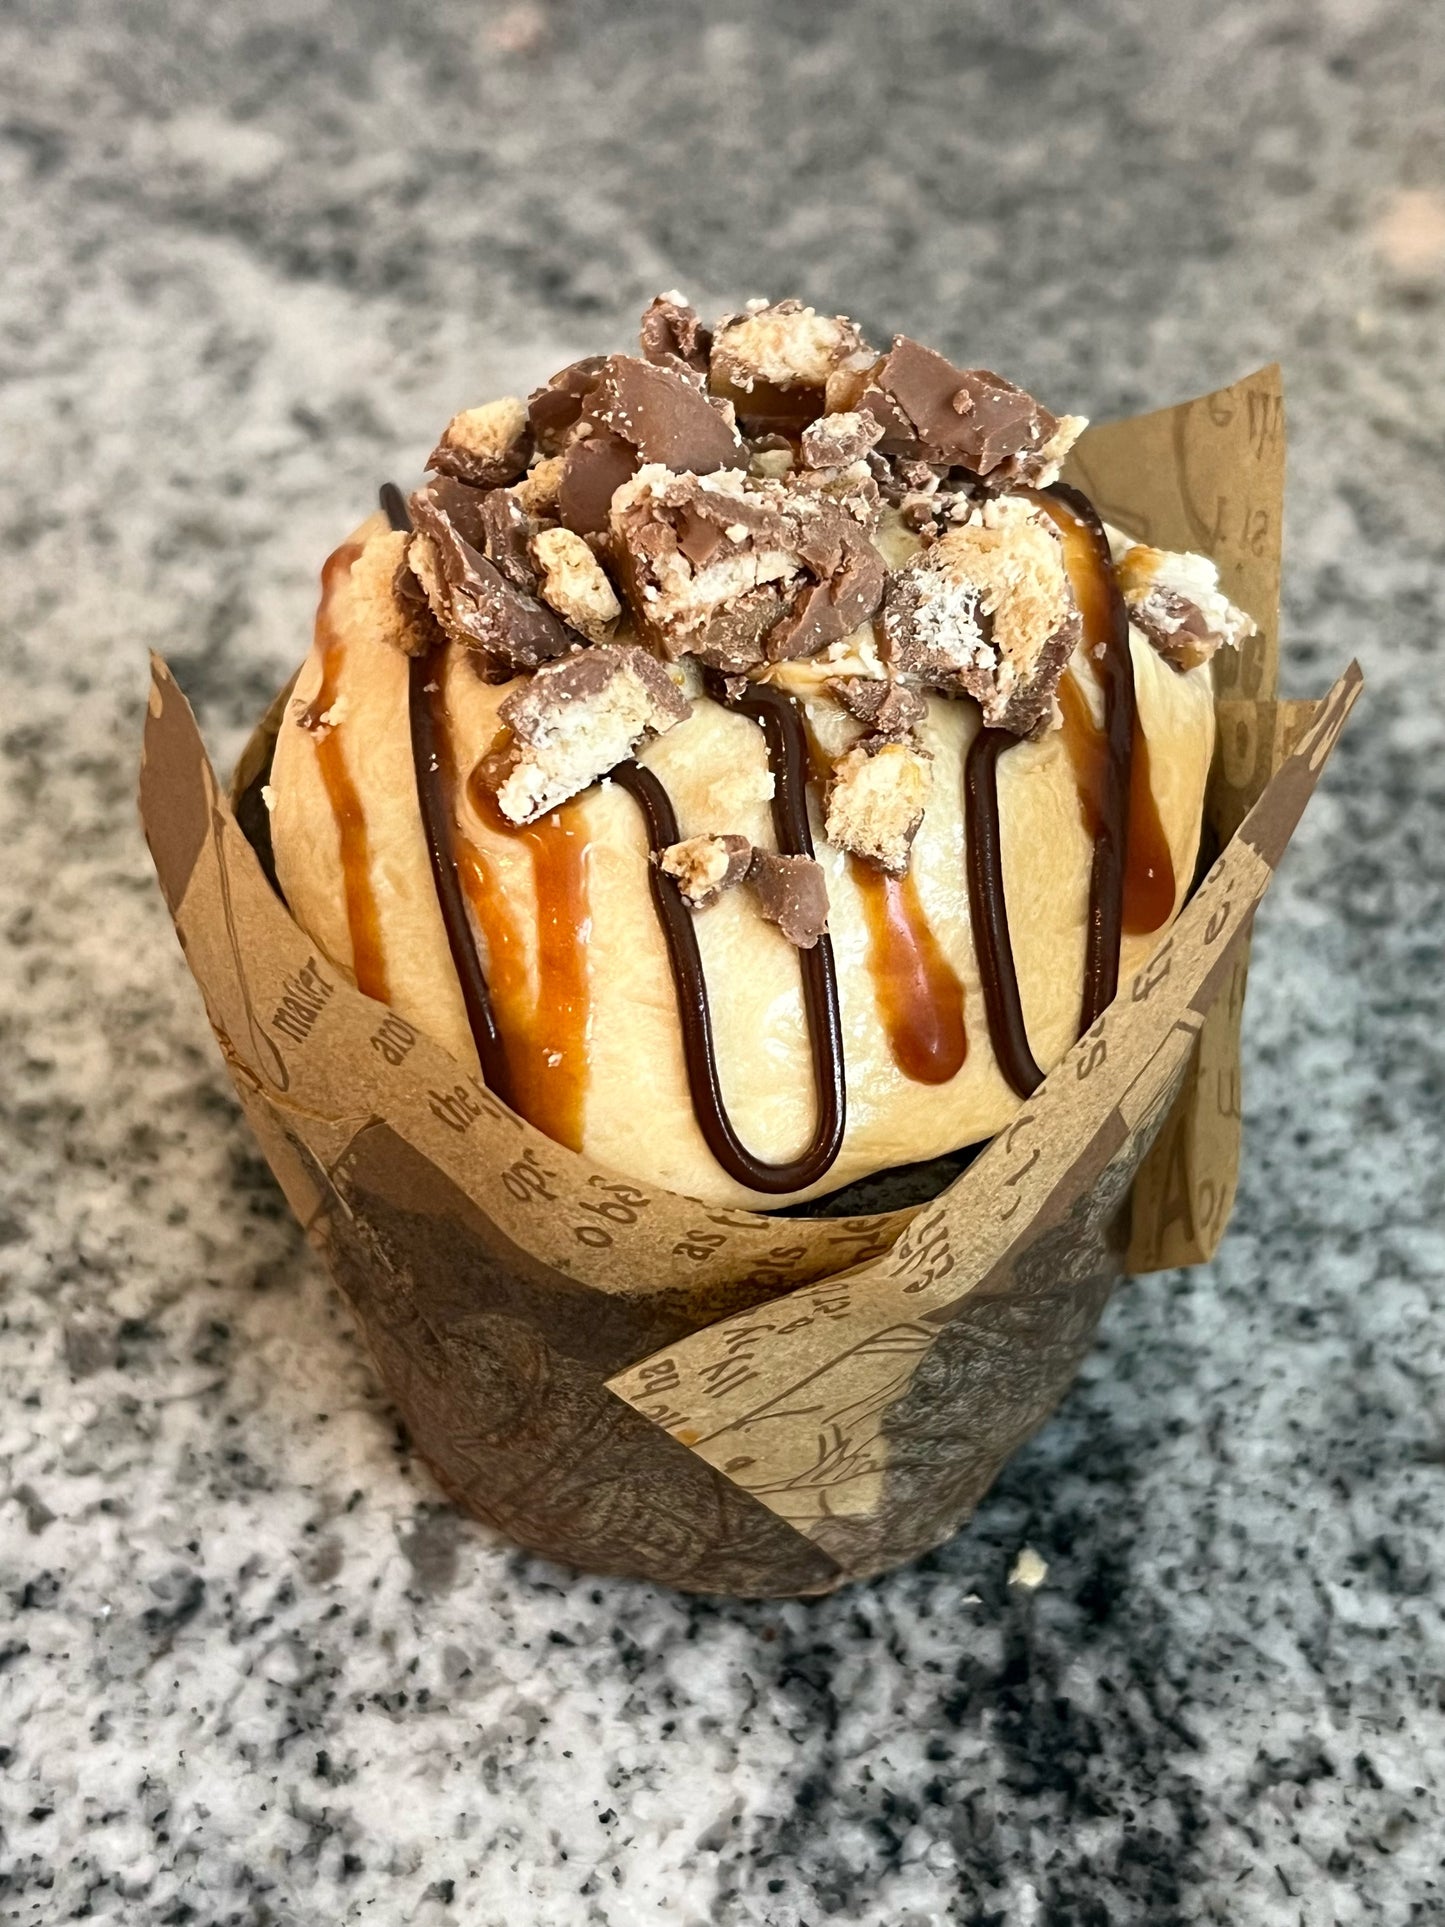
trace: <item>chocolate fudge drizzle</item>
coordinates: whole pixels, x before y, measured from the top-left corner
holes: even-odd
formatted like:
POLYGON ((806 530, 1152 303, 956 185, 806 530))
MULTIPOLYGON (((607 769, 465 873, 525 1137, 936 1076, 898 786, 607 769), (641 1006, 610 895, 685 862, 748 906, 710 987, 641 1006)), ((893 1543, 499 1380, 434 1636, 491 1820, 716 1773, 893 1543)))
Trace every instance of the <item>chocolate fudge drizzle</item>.
POLYGON ((981 727, 966 756, 964 775, 968 897, 987 1023, 995 1055, 1008 1083, 1020 1097, 1028 1098, 1044 1078, 1032 1052, 1027 1035, 1009 929, 1003 876, 997 776, 998 757, 1020 739, 1002 729, 981 727))
MULTIPOLYGON (((1093 845, 1080 1034, 1091 1026, 1117 992, 1122 932, 1157 929, 1172 911, 1174 882, 1168 847, 1148 781, 1147 744, 1139 730, 1127 617, 1102 523, 1091 503, 1077 490, 1061 484, 1031 494, 1060 529, 1103 691, 1104 726, 1095 732, 1079 691, 1064 691, 1070 753, 1093 845)), ((742 1184, 769 1195, 806 1188, 827 1173, 841 1150, 846 1120, 846 1077, 836 965, 829 937, 799 954, 818 1114, 812 1140, 796 1158, 774 1163, 759 1159, 740 1141, 724 1104, 707 988, 691 910, 660 869, 660 854, 681 836, 667 789, 652 771, 629 758, 609 773, 642 812, 652 858, 649 881, 673 976, 691 1098, 703 1136, 719 1165, 742 1184)), ((1029 1043, 1008 923, 998 799, 998 759, 1020 739, 1002 729, 981 727, 969 748, 964 773, 968 895, 987 1022, 996 1057, 1012 1089, 1028 1098, 1044 1079, 1029 1043)), ((444 766, 450 767, 434 700, 439 650, 410 663, 409 707, 420 809, 444 926, 485 1081, 504 1101, 515 1104, 514 1082, 475 940, 460 876, 444 766)), ((803 721, 793 697, 770 684, 742 682, 708 671, 705 686, 713 701, 755 719, 764 731, 774 778, 773 819, 779 853, 814 856, 805 795, 809 756, 803 721)), ((938 1062, 902 1068, 919 1082, 947 1081, 967 1052, 959 1021, 961 1048, 950 1038, 930 1047, 938 1062)), ((394 529, 412 526, 401 491, 387 483, 380 499, 394 529)))
MULTIPOLYGON (((650 884, 673 972, 689 1086, 695 1113, 710 1151, 725 1171, 748 1187, 771 1195, 792 1192, 815 1182, 831 1167, 841 1149, 846 1119, 846 1086, 836 968, 830 940, 825 934, 812 949, 799 951, 818 1114, 811 1143, 795 1158, 774 1164, 755 1157, 738 1138, 723 1101, 707 989, 691 910, 661 870, 657 860, 668 846, 680 840, 680 828, 665 788, 653 772, 630 760, 612 770, 611 779, 633 796, 644 816, 651 853, 650 884)), ((813 856, 803 783, 803 731, 791 699, 763 685, 751 685, 742 697, 730 697, 720 685, 708 689, 715 699, 762 722, 776 781, 772 812, 780 854, 813 856)))
MULTIPOLYGON (((1086 803, 1093 838, 1080 1035, 1090 1027, 1116 995, 1124 918, 1137 717, 1127 612, 1116 581, 1107 537, 1097 511, 1082 492, 1059 483, 1034 496, 1058 527, 1067 547, 1087 562, 1087 576, 1071 574, 1103 690, 1102 775, 1086 803)), ((972 742, 965 766, 965 804, 969 899, 986 1010, 996 1055, 1007 1080, 1021 1097, 1029 1097, 1044 1078, 1028 1043, 1008 923, 1002 864, 997 777, 998 758, 1019 738, 985 726, 972 742)))
MULTIPOLYGON (((448 945, 485 1083, 503 1102, 512 1103, 512 1081, 506 1053, 468 915, 455 849, 452 813, 448 803, 443 762, 445 751, 427 684, 435 684, 440 672, 439 649, 409 660, 409 722, 421 820, 448 945)), ((393 483, 385 483, 380 491, 381 505, 393 530, 409 531, 412 524, 403 495, 393 483)))

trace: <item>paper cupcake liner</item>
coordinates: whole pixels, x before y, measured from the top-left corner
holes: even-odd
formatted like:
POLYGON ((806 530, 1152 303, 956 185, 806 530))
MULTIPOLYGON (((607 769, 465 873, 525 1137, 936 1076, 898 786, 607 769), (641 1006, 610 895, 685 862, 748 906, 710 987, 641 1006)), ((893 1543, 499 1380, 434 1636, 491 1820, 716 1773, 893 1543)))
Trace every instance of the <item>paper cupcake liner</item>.
POLYGON ((1064 1396, 1120 1275, 1206 1259, 1217 1245, 1233 1198, 1239 1153, 1239 1029, 1251 918, 1361 685, 1353 664, 1320 705, 1275 701, 1283 420, 1277 369, 1196 402, 1087 432, 1069 472, 1111 520, 1159 546, 1205 550, 1219 563, 1224 591, 1260 622, 1260 635, 1220 666, 1220 739, 1205 826, 1220 854, 1154 956, 965 1174, 929 1204, 869 1216, 781 1217, 714 1207, 619 1175, 545 1138, 414 1025, 356 990, 293 921, 270 881, 264 813, 254 808, 282 698, 247 747, 229 803, 217 783, 190 710, 164 664, 155 660, 141 775, 141 812, 163 892, 245 1112, 291 1206, 353 1308, 385 1384, 421 1452, 455 1501, 523 1545, 585 1569, 637 1575, 689 1590, 762 1596, 819 1593, 913 1557, 957 1530, 1007 1458, 1064 1396))

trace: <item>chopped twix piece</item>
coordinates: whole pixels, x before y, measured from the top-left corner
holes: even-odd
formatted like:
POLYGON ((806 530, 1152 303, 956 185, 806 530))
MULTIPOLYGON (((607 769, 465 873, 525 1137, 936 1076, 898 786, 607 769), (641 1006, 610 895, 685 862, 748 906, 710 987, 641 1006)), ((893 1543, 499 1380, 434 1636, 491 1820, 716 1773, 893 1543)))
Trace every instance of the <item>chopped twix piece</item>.
POLYGON ((665 732, 689 715, 690 705, 661 666, 641 648, 604 644, 545 665, 500 704, 497 716, 513 732, 510 746, 483 765, 485 781, 494 789, 503 815, 516 824, 532 822, 587 787, 631 754, 643 737, 665 732))
POLYGON ((749 303, 746 312, 720 323, 712 344, 711 369, 714 382, 749 393, 759 382, 773 388, 824 389, 831 373, 863 347, 862 338, 854 324, 845 317, 821 315, 793 298, 775 303, 749 303))
POLYGON ((1080 619, 1067 573, 1061 541, 1051 522, 1026 499, 1005 497, 982 504, 964 524, 954 527, 891 578, 882 618, 885 657, 894 672, 925 684, 964 692, 980 702, 985 722, 1023 736, 1035 733, 1051 719, 1056 688, 1080 633, 1080 619))
POLYGON ((621 605, 605 572, 583 538, 562 527, 539 531, 532 539, 532 553, 542 574, 539 595, 569 623, 592 642, 608 641, 621 613, 621 605))
POLYGON ((525 471, 530 450, 527 407, 517 398, 506 398, 455 414, 428 459, 427 468, 478 488, 492 488, 512 482, 525 471))
POLYGON ((742 881, 747 874, 753 858, 753 845, 739 834, 694 836, 673 845, 664 851, 660 860, 660 869, 676 881, 679 892, 693 908, 700 909, 713 903, 725 890, 742 881))
POLYGON ((846 411, 823 415, 803 429, 801 437, 801 457, 804 466, 811 469, 842 468, 864 459, 882 438, 884 428, 874 417, 853 411, 846 411))
POLYGON ((603 362, 594 385, 586 396, 566 450, 558 497, 558 514, 565 525, 583 536, 606 531, 612 496, 644 464, 661 462, 673 470, 706 473, 740 464, 747 456, 728 410, 706 394, 700 379, 676 366, 663 367, 631 356, 613 355, 603 362))
POLYGON ((349 569, 351 591, 369 631, 410 657, 425 655, 437 639, 437 630, 424 599, 407 593, 407 585, 416 586, 405 563, 409 536, 405 531, 387 531, 371 536, 349 569))
POLYGON ((416 531, 411 540, 407 557, 440 626, 449 638, 478 653, 483 669, 497 680, 518 669, 529 669, 568 653, 580 640, 553 612, 516 584, 484 552, 488 532, 483 506, 488 498, 444 476, 412 495, 410 507, 416 531))
POLYGON ((711 333, 701 322, 696 312, 676 290, 658 295, 643 314, 640 329, 640 342, 643 357, 649 362, 706 375, 711 345, 711 333))
POLYGON ((781 511, 782 485, 765 481, 749 482, 735 469, 707 477, 676 473, 663 465, 649 465, 613 500, 611 518, 614 555, 640 631, 657 650, 674 659, 691 652, 717 667, 736 671, 764 660, 763 638, 785 611, 785 595, 799 576, 798 556, 788 547, 781 511))
POLYGON ((1235 646, 1258 630, 1254 620, 1230 603, 1219 589, 1217 565, 1200 554, 1168 552, 1140 544, 1128 547, 1116 565, 1116 577, 1132 622, 1142 630, 1158 653, 1183 673, 1210 660, 1220 646, 1235 646))
POLYGON ((995 485, 1025 483, 1044 486, 1055 480, 1064 457, 1086 424, 1082 417, 1055 417, 1026 391, 988 370, 957 368, 942 355, 905 336, 897 336, 889 352, 866 370, 845 370, 829 383, 829 408, 871 414, 883 428, 883 452, 917 456, 962 467, 995 485))
POLYGON ((653 645, 672 658, 689 652, 727 671, 812 653, 847 635, 871 614, 881 599, 886 574, 882 558, 847 512, 824 496, 733 470, 710 476, 683 475, 652 465, 615 498, 611 518, 614 555, 639 628, 653 645))
POLYGON ((780 855, 760 849, 754 851, 747 880, 755 892, 760 915, 777 925, 789 942, 802 949, 812 949, 826 930, 829 904, 822 866, 814 859, 803 855, 780 855))
POLYGON ((826 686, 847 712, 868 726, 872 733, 883 738, 900 740, 911 734, 927 717, 927 700, 916 691, 894 680, 865 676, 849 676, 830 680, 826 686))
POLYGON ((866 366, 872 356, 852 322, 843 317, 821 315, 793 299, 776 303, 750 302, 745 313, 725 319, 714 332, 709 378, 714 391, 732 402, 752 434, 776 430, 794 434, 824 412, 827 382, 838 370, 856 361, 866 366))
POLYGON ((917 745, 874 736, 857 743, 834 764, 825 795, 826 832, 831 842, 896 876, 907 870, 911 845, 922 822, 932 780, 932 755, 917 745))

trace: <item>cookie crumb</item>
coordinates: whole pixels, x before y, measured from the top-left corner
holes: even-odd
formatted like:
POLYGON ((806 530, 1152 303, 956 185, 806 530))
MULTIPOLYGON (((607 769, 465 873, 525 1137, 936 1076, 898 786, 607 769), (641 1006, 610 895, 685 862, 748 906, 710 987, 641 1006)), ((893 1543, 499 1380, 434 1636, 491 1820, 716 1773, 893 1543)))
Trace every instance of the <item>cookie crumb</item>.
POLYGON ((372 534, 351 566, 349 584, 357 617, 370 633, 408 656, 424 655, 436 639, 436 629, 426 609, 424 598, 408 593, 407 555, 410 536, 404 531, 388 531, 372 534))
POLYGON ((581 537, 564 528, 541 529, 531 539, 531 553, 541 573, 539 595, 568 623, 595 644, 609 640, 622 611, 612 584, 592 551, 581 537))
POLYGON ((750 840, 738 835, 698 835, 673 845, 662 853, 660 868, 675 880, 680 893, 694 909, 701 909, 713 903, 726 890, 741 882, 748 873, 754 853, 750 840))
POLYGON ((835 762, 825 792, 825 823, 827 836, 837 846, 897 877, 907 871, 912 843, 923 820, 932 780, 932 757, 926 749, 902 741, 871 737, 857 743, 835 762))

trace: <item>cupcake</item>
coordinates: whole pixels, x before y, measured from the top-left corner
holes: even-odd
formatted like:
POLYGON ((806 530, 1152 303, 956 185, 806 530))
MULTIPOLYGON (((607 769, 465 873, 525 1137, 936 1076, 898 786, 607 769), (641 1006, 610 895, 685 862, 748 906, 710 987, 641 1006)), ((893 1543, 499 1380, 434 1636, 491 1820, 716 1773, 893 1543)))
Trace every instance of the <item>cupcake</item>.
POLYGON ((650 304, 636 351, 574 362, 526 398, 484 399, 447 423, 412 494, 395 489, 328 560, 312 652, 254 732, 226 800, 165 664, 154 665, 140 793, 159 878, 240 1100, 288 1199, 348 1301, 409 1434, 448 1494, 516 1542, 571 1564, 713 1593, 819 1594, 943 1541, 1066 1391, 1120 1275, 1207 1259, 1227 1224, 1239 1157, 1239 1026, 1252 916, 1360 688, 1352 666, 1320 705, 1275 700, 1283 416, 1277 369, 1176 408, 1087 431, 1004 379, 898 336, 880 353, 851 322, 789 301, 754 304, 708 329, 678 295, 650 304))
POLYGON ((475 1068, 488 1089, 550 1137, 623 1175, 716 1205, 775 1209, 993 1138, 1162 939, 1194 882, 1215 733, 1214 657, 1254 632, 1204 555, 1162 551, 1112 526, 1059 471, 1084 426, 987 370, 963 367, 903 335, 880 353, 852 322, 790 301, 751 304, 708 329, 679 295, 662 295, 643 316, 638 350, 573 362, 527 398, 486 399, 448 422, 412 495, 394 490, 328 561, 314 641, 281 720, 267 794, 276 876, 292 914, 339 971, 475 1068))

